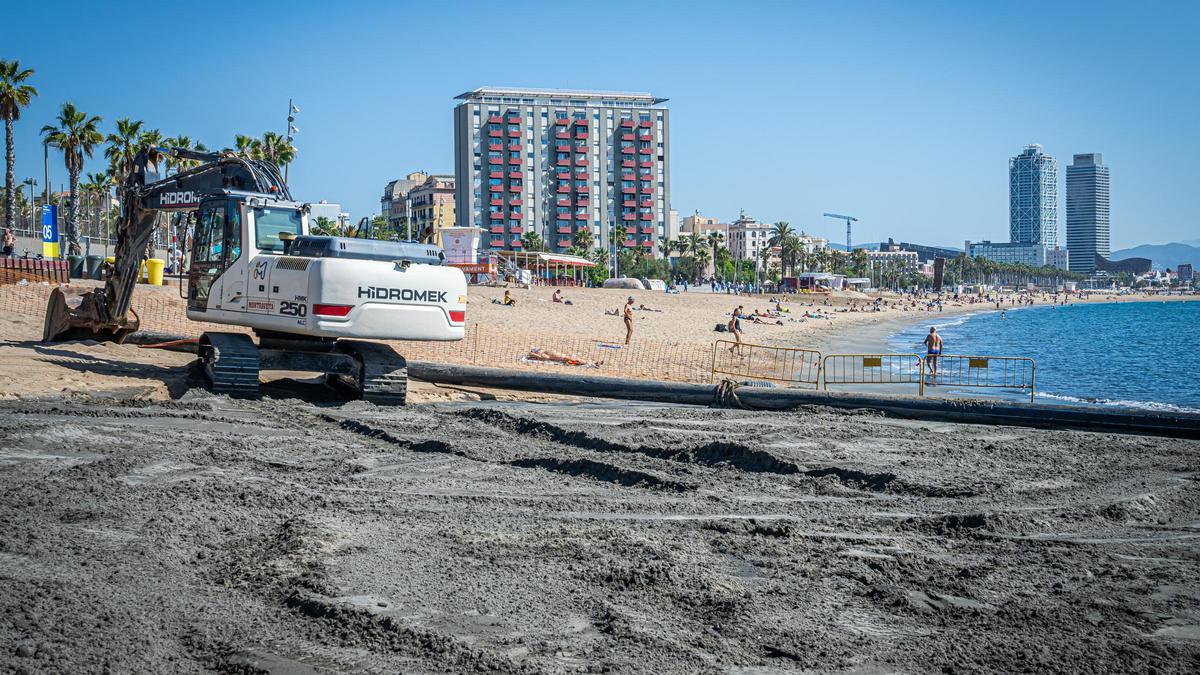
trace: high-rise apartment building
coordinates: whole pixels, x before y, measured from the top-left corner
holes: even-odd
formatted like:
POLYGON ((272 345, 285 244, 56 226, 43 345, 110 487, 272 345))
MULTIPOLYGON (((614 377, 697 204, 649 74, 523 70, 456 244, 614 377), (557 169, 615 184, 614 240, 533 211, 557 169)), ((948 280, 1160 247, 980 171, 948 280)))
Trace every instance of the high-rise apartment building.
POLYGON ((1095 261, 1097 254, 1107 259, 1110 254, 1109 168, 1103 165, 1101 153, 1074 154, 1073 162, 1066 170, 1066 246, 1070 253, 1070 271, 1087 274, 1095 272, 1095 261))
POLYGON ((572 245, 581 230, 590 232, 594 247, 640 250, 647 255, 659 255, 658 242, 666 236, 670 223, 670 173, 669 112, 663 99, 644 93, 493 88, 480 88, 462 94, 454 111, 455 141, 456 208, 459 224, 482 228, 481 248, 497 250, 522 250, 524 233, 537 232, 550 250, 560 252, 572 245))
POLYGON ((1010 192, 1010 243, 1036 244, 1052 247, 1057 244, 1057 168, 1055 159, 1043 153, 1040 145, 1035 144, 1026 147, 1023 153, 1009 160, 1010 192))

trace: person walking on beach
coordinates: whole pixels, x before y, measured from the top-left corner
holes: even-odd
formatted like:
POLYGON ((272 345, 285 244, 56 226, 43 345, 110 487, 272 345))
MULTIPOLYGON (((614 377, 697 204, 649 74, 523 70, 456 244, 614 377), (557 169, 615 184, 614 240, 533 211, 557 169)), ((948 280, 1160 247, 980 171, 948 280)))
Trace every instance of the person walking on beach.
POLYGON ((728 351, 732 354, 736 350, 741 356, 742 337, 743 335, 740 316, 741 317, 743 310, 743 306, 739 305, 734 311, 728 325, 728 329, 733 335, 735 343, 728 351))
POLYGON ((2 240, 2 253, 3 257, 9 257, 13 256, 16 243, 16 239, 10 228, 4 228, 2 240))
POLYGON ((629 296, 623 310, 623 320, 627 331, 625 341, 625 345, 629 345, 632 339, 634 323, 633 316, 634 296, 629 296))
POLYGON ((929 333, 923 342, 927 348, 926 366, 935 380, 937 376, 938 362, 938 358, 942 351, 943 343, 942 338, 937 334, 936 327, 931 327, 929 333))

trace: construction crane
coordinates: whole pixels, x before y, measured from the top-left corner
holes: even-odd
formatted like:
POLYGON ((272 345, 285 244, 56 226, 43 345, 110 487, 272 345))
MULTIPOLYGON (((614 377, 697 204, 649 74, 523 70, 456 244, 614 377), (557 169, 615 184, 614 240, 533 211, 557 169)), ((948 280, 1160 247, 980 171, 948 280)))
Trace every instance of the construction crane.
POLYGON ((846 249, 848 253, 852 250, 851 245, 851 222, 857 222, 857 218, 850 216, 832 213, 824 213, 823 216, 846 221, 846 249))

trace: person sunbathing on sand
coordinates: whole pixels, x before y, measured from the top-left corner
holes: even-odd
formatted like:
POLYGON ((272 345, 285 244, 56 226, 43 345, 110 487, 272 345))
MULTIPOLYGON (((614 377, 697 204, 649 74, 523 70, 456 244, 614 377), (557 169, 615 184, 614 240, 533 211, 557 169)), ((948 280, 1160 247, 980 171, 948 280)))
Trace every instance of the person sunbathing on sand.
POLYGON ((556 363, 566 365, 598 368, 605 363, 601 360, 592 362, 548 349, 544 349, 535 347, 530 350, 525 359, 532 361, 556 363))

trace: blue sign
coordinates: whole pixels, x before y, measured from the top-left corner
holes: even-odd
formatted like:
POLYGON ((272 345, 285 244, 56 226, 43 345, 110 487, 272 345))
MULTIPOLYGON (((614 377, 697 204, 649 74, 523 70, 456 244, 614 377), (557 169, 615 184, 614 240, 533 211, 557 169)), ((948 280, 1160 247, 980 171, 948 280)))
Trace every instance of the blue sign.
POLYGON ((42 205, 42 214, 43 254, 44 258, 59 258, 59 247, 58 215, 56 205, 42 205))

